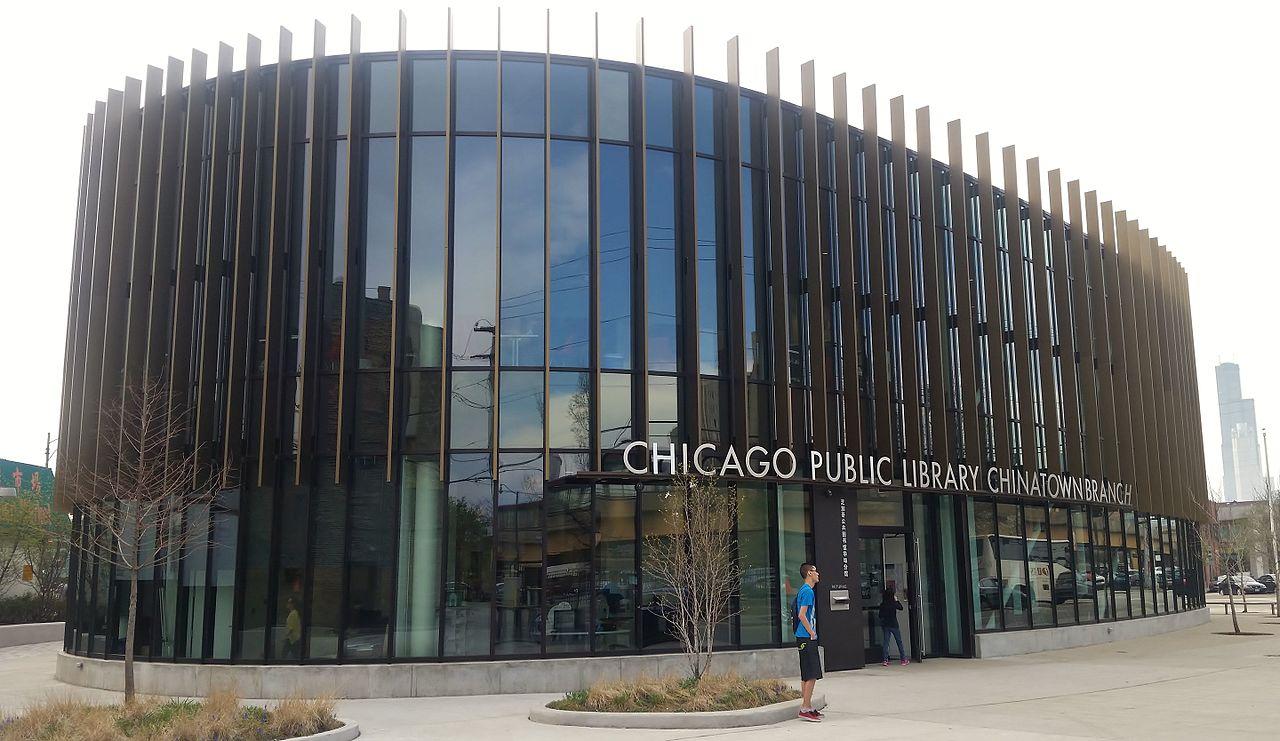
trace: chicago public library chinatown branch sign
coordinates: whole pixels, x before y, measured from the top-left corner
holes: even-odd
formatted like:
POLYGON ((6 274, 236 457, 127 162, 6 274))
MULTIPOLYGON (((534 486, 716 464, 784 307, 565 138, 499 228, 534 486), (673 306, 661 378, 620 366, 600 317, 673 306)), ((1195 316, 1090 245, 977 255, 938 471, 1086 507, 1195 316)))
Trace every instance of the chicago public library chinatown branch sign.
POLYGON ((794 480, 800 483, 830 484, 912 489, 1070 501, 1132 507, 1132 484, 1036 471, 908 459, 900 459, 901 480, 894 480, 894 460, 887 456, 856 455, 852 453, 810 451, 805 461, 789 448, 783 447, 770 450, 761 446, 752 446, 742 455, 731 445, 719 451, 715 444, 705 443, 692 448, 686 444, 652 445, 644 441, 633 441, 623 449, 623 463, 629 473, 647 475, 669 475, 692 470, 702 475, 756 479, 794 480))

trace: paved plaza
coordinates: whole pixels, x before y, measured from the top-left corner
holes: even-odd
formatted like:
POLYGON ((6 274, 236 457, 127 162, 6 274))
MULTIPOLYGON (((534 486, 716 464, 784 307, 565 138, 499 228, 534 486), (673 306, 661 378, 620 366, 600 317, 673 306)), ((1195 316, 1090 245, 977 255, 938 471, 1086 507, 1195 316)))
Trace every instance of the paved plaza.
MULTIPOLYGON (((874 668, 831 674, 818 685, 828 698, 827 720, 820 725, 792 721, 764 728, 721 731, 608 731, 609 738, 672 739, 723 736, 738 739, 1068 739, 1278 738, 1280 718, 1273 710, 1276 690, 1280 685, 1280 620, 1272 616, 1262 599, 1254 599, 1249 614, 1240 616, 1243 630, 1270 634, 1240 637, 1215 634, 1230 629, 1230 619, 1216 603, 1209 624, 1175 633, 1104 645, 989 660, 932 660, 906 667, 874 668)), ((340 701, 338 715, 358 721, 367 739, 552 739, 559 741, 599 738, 606 732, 536 725, 525 718, 530 707, 554 699, 555 695, 521 695, 340 701)), ((9 711, 51 693, 77 694, 100 702, 120 698, 117 693, 69 687, 52 678, 56 643, 0 650, 0 710, 9 711)))

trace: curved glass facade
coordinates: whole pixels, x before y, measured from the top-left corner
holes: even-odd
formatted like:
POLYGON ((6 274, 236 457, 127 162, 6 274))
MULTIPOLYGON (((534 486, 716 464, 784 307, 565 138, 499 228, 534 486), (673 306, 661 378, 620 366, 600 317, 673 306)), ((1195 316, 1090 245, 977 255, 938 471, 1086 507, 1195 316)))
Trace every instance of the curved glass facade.
MULTIPOLYGON (((216 505, 187 519, 209 542, 169 557, 141 580, 138 655, 155 660, 317 663, 631 653, 674 649, 663 588, 644 577, 644 538, 661 536, 655 504, 664 482, 626 471, 621 452, 630 441, 826 451, 1073 475, 1132 485, 1132 500, 1109 504, 957 495, 906 484, 901 467, 881 492, 845 490, 869 556, 856 558, 865 602, 892 580, 897 534, 911 539, 910 590, 921 597, 912 632, 924 655, 970 653, 974 632, 1087 623, 1188 609, 1201 597, 1195 528, 1204 472, 1185 276, 1172 257, 1122 216, 1052 173, 1043 199, 1037 164, 1022 201, 1015 166, 996 190, 981 142, 977 176, 915 150, 767 95, 676 72, 590 59, 517 53, 414 52, 325 57, 219 74, 187 89, 149 77, 100 103, 86 125, 68 341, 60 459, 84 457, 97 436, 95 409, 142 376, 164 377, 199 419, 190 438, 236 474, 216 505)), ((737 552, 744 574, 734 617, 718 637, 728 647, 786 646, 798 564, 821 555, 829 484, 740 480, 737 552)), ((129 578, 92 558, 73 563, 67 650, 97 656, 121 653, 129 578)))

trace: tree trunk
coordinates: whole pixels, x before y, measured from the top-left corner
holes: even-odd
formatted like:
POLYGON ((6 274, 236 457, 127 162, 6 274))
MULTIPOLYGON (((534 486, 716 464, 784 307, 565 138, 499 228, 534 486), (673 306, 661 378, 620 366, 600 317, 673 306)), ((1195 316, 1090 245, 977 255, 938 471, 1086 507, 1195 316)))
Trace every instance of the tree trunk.
POLYGON ((1235 608, 1234 597, 1234 592, 1233 575, 1229 564, 1228 563, 1227 575, 1227 579, 1224 585, 1227 591, 1234 632, 1239 635, 1240 630, 1235 608))
POLYGON ((130 573, 130 590, 126 631, 124 663, 125 675, 125 700, 126 706, 133 703, 135 696, 134 660, 138 586, 138 571, 135 567, 130 573))

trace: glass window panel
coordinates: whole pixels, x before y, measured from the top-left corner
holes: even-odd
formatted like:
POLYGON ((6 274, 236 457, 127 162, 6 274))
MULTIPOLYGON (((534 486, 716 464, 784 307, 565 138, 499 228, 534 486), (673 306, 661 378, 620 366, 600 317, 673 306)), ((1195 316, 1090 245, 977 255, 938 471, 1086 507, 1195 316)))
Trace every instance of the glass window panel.
POLYGON ((494 629, 495 654, 500 655, 537 654, 541 649, 542 618, 539 612, 542 588, 542 549, 543 533, 542 510, 543 484, 543 459, 540 453, 503 453, 499 458, 495 543, 497 567, 495 590, 496 611, 494 629))
MULTIPOLYGON (((272 489, 268 487, 248 487, 243 502, 246 515, 244 533, 243 597, 238 631, 240 636, 238 658, 259 661, 264 658, 270 606, 269 598, 274 497, 272 489)), ((251 460, 245 468, 250 471, 257 464, 251 460)), ((139 594, 140 613, 145 604, 139 594)))
POLYGON ((1110 556, 1108 550, 1107 522, 1105 509, 1090 509, 1091 532, 1093 547, 1093 581, 1096 586, 1096 595, 1099 620, 1114 620, 1112 605, 1113 601, 1113 584, 1110 574, 1110 556))
POLYGON ((768 333, 769 328, 768 233, 766 192, 767 180, 762 173, 743 167, 742 172, 742 235, 743 303, 745 359, 748 378, 754 381, 766 381, 770 379, 768 333))
POLYGON ((401 459, 396 621, 395 652, 398 657, 430 657, 438 655, 442 531, 441 509, 443 498, 438 456, 406 456, 401 459))
POLYGON ((560 367, 587 367, 590 363, 590 167, 589 146, 586 142, 552 141, 550 150, 549 197, 549 274, 550 282, 548 351, 550 365, 560 367))
POLYGON ((461 131, 491 132, 496 130, 497 118, 497 74, 496 63, 492 60, 464 60, 456 61, 454 102, 455 130, 461 131))
POLYGON ((545 65, 541 62, 504 60, 502 64, 502 122, 504 133, 542 133, 544 129, 545 109, 545 65))
POLYGON ((447 93, 446 62, 442 59, 420 59, 413 61, 411 70, 413 90, 412 114, 412 127, 414 131, 442 132, 446 129, 447 93))
POLYGON ((390 385, 388 373, 361 373, 356 376, 356 405, 354 419, 355 434, 353 444, 355 450, 372 452, 385 451, 387 443, 390 385))
POLYGON ((675 137, 676 125, 675 116, 677 109, 675 98, 677 91, 675 83, 672 79, 655 75, 647 74, 645 78, 645 94, 646 144, 671 148, 675 146, 675 137))
MULTIPOLYGON (((1095 570, 1093 564, 1093 553, 1088 515, 1086 511, 1080 508, 1072 508, 1069 513, 1073 553, 1073 567, 1075 578, 1079 621, 1084 623, 1097 621, 1098 596, 1095 570)), ((1051 511, 1055 531, 1058 526, 1058 516, 1062 508, 1054 507, 1051 511)))
POLYGON ((547 653, 590 651, 591 618, 590 613, 592 595, 591 570, 594 533, 591 526, 592 498, 590 486, 553 491, 547 494, 546 519, 546 579, 545 626, 547 653))
POLYGON ((595 604, 594 649, 598 652, 635 649, 637 645, 635 614, 635 598, 638 580, 636 561, 636 531, 635 524, 636 490, 632 485, 603 485, 596 487, 595 518, 595 582, 593 590, 595 604))
POLYGON ((630 141, 631 118, 630 107, 630 74, 627 70, 599 69, 598 84, 598 117, 599 135, 601 139, 623 141, 630 141))
MULTIPOLYGON (((789 630, 791 618, 791 601, 797 594, 802 581, 799 574, 799 565, 813 559, 812 507, 808 487, 797 485, 777 485, 776 490, 776 520, 778 524, 778 555, 777 560, 781 583, 781 592, 778 603, 781 607, 782 625, 789 630)), ((790 639, 784 629, 784 639, 790 639)))
POLYGON ((740 150, 743 163, 759 166, 766 166, 766 146, 767 139, 764 133, 764 108, 763 101, 743 94, 740 99, 739 115, 740 123, 740 150))
POLYGON ((503 142, 501 274, 500 339, 500 363, 509 366, 543 366, 545 260, 544 207, 545 143, 540 139, 510 138, 503 142))
POLYGON ((335 659, 338 655, 338 643, 343 601, 344 549, 346 538, 346 486, 335 483, 334 459, 323 459, 317 463, 312 501, 314 508, 312 532, 323 535, 313 539, 311 545, 310 620, 306 634, 307 656, 313 659, 335 659))
POLYGON ((769 385, 758 383, 750 383, 747 387, 747 427, 750 444, 765 444, 772 440, 772 390, 769 385))
POLYGON ((1139 553, 1142 548, 1137 532, 1136 512, 1123 512, 1123 526, 1127 560, 1126 567, 1129 579, 1130 605, 1130 611, 1131 617, 1141 617, 1147 614, 1148 609, 1142 590, 1150 584, 1144 580, 1143 573, 1144 557, 1139 553))
POLYGON ((677 254, 677 183, 675 177, 675 154, 650 149, 646 154, 646 256, 648 289, 647 306, 647 342, 649 371, 676 371, 678 366, 678 338, 679 316, 677 254))
POLYGON ((997 548, 998 543, 994 509, 992 502, 981 500, 969 500, 968 511, 970 538, 970 548, 971 572, 974 576, 972 598, 975 628, 979 630, 999 630, 1001 626, 1001 595, 997 548))
POLYGON ((721 288, 725 283, 723 262, 720 258, 721 246, 724 242, 722 170, 718 161, 700 157, 696 162, 696 252, 699 353, 699 373, 719 376, 725 351, 727 313, 721 288))
POLYGON ((337 420, 339 403, 338 384, 338 377, 333 375, 318 377, 318 391, 315 400, 318 404, 316 409, 317 415, 317 441, 319 449, 323 451, 335 451, 337 446, 337 420))
POLYGON ((588 448, 590 444, 590 401, 591 397, 590 374, 583 372, 552 372, 548 378, 548 446, 554 448, 588 448))
POLYGON ((495 314, 497 230, 497 147, 494 139, 486 137, 461 137, 456 140, 454 215, 454 255, 467 258, 452 260, 453 278, 452 357, 454 365, 492 365, 494 334, 496 328, 495 314))
POLYGON ((583 472, 595 470, 590 452, 572 452, 554 451, 549 454, 547 465, 547 480, 550 481, 583 472))
POLYGON ((696 152, 717 157, 722 154, 723 110, 723 94, 720 88, 703 85, 697 85, 695 93, 695 104, 696 152))
POLYGON ((444 592, 444 656, 487 656, 490 652, 490 602, 494 587, 492 556, 493 516, 493 484, 489 453, 453 454, 450 458, 447 523, 447 541, 444 592))
POLYGON ((632 253, 631 148, 615 145, 600 145, 599 208, 599 301, 600 305, 599 360, 601 367, 611 369, 630 369, 632 365, 632 253))
POLYGON ((394 132, 397 127, 398 111, 397 62, 393 60, 371 62, 368 68, 369 84, 366 113, 366 133, 373 134, 394 132))
POLYGON ((703 442, 718 443, 726 441, 729 435, 729 414, 730 394, 728 381, 700 377, 699 384, 701 418, 701 438, 703 442))
MULTIPOLYGON (((1027 538, 1026 542, 1029 571, 1029 595, 1032 614, 1032 625, 1036 627, 1053 627, 1055 608, 1060 602, 1064 603, 1060 618, 1071 612, 1068 623, 1074 623, 1074 586, 1069 568, 1064 568, 1056 563, 1054 557, 1057 544, 1051 540, 1047 512, 1044 506, 1031 504, 1025 507, 1027 538), (1060 573, 1067 578, 1064 593, 1059 596, 1057 579, 1060 573)), ((1067 545, 1064 536, 1063 545, 1067 545)))
POLYGON ((739 605, 740 612, 738 616, 740 645, 745 646, 768 644, 778 640, 778 621, 773 601, 778 589, 778 576, 770 554, 770 534, 772 529, 769 516, 770 497, 767 484, 744 484, 737 487, 738 507, 737 533, 739 566, 741 570, 739 605))
POLYGON ((905 518, 902 494, 898 492, 883 492, 872 490, 858 490, 857 512, 859 525, 868 526, 900 527, 905 525, 905 518))
POLYGON ((672 376, 652 375, 648 376, 649 407, 648 434, 649 442, 654 445, 674 443, 680 440, 678 417, 679 378, 672 376))
MULTIPOLYGON (((640 613, 642 646, 646 648, 663 649, 678 649, 680 645, 673 625, 676 616, 671 587, 654 578, 645 578, 642 583, 643 591, 640 613)), ((670 539, 670 535, 664 519, 662 504, 670 494, 669 486, 659 483, 645 485, 640 492, 642 553, 641 565, 644 569, 646 553, 656 541, 670 539)))
POLYGON ((1145 615, 1153 615, 1163 611, 1159 601, 1162 596, 1158 591, 1154 578, 1152 559, 1153 531, 1156 538, 1159 538, 1158 527, 1158 520, 1150 519, 1144 515, 1139 515, 1136 519, 1139 536, 1139 547, 1137 565, 1141 572, 1141 588, 1145 615), (1155 524, 1156 528, 1150 528, 1151 524, 1155 524))
POLYGON ((1128 564, 1128 556, 1126 550, 1129 540, 1126 536, 1123 526, 1122 512, 1111 510, 1108 514, 1108 524, 1111 558, 1109 575, 1117 619, 1126 619, 1133 615, 1141 616, 1141 607, 1130 604, 1130 593, 1131 581, 1128 564))
POLYGON ((525 371, 504 371, 501 375, 499 390, 500 402, 500 423, 499 443, 502 448, 543 448, 543 417, 545 402, 542 373, 525 371))
MULTIPOLYGON (((219 495, 217 504, 213 510, 213 540, 214 546, 211 550, 211 587, 209 597, 213 603, 208 614, 212 615, 212 644, 209 658, 227 660, 231 658, 232 626, 234 620, 240 501, 240 493, 236 491, 219 495)), ((112 653, 123 653, 128 600, 128 581, 119 577, 126 572, 122 569, 116 569, 117 580, 124 587, 115 604, 120 614, 120 629, 117 634, 121 638, 121 643, 112 653)))
POLYGON ((406 452, 427 452, 438 451, 440 447, 441 385, 440 371, 425 371, 401 374, 401 387, 397 394, 403 394, 405 407, 403 432, 399 449, 406 452))
POLYGON ((396 140, 391 138, 366 139, 366 184, 364 250, 364 288, 360 311, 359 368, 388 368, 390 362, 393 268, 396 234, 395 224, 396 140))
POLYGON ((383 658, 387 656, 392 605, 392 581, 395 516, 395 492, 392 483, 386 481, 386 458, 382 456, 356 456, 352 463, 350 505, 352 514, 346 560, 349 573, 345 604, 346 616, 342 655, 344 659, 383 658))
POLYGON ((588 137, 590 117, 588 110, 588 68, 581 65, 551 64, 551 106, 550 115, 551 135, 588 137))
POLYGON ((346 140, 329 142, 327 171, 334 174, 330 186, 327 205, 329 228, 325 236, 325 247, 322 260, 321 297, 321 371, 336 371, 341 362, 341 343, 343 298, 346 274, 346 251, 347 229, 346 219, 348 148, 346 140))
POLYGON ((600 378, 599 424, 600 448, 605 450, 622 447, 633 439, 632 399, 630 374, 620 373, 601 373, 600 378))
POLYGON ((997 504, 998 541, 1001 579, 1001 597, 1004 613, 1004 629, 1029 627, 1030 593, 1026 569, 1026 542, 1024 538, 1020 506, 1011 504, 997 504))
POLYGON ((452 378, 449 428, 450 446, 454 448, 488 449, 492 440, 493 390, 491 373, 482 371, 453 371, 452 378))
POLYGON ((403 313, 404 335, 406 339, 404 360, 407 367, 439 367, 443 361, 445 287, 444 283, 445 249, 446 240, 445 211, 447 207, 446 142, 445 137, 413 137, 411 150, 407 304, 403 313))
MULTIPOLYGON (((308 528, 303 524, 308 522, 309 501, 310 497, 309 484, 292 485, 293 475, 286 475, 280 498, 280 522, 298 524, 293 527, 280 527, 278 553, 276 557, 276 599, 270 645, 271 657, 287 661, 298 661, 302 659, 302 643, 305 627, 304 618, 308 613, 304 592, 308 528)), ((284 471, 294 471, 294 461, 287 459, 282 462, 284 471)))
POLYGON ((328 78, 330 93, 327 99, 334 102, 327 112, 327 123, 326 130, 332 132, 338 136, 345 136, 349 133, 350 125, 350 71, 348 63, 344 61, 338 63, 328 78))

